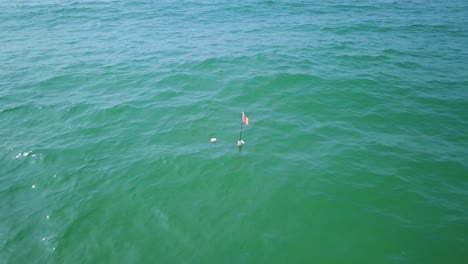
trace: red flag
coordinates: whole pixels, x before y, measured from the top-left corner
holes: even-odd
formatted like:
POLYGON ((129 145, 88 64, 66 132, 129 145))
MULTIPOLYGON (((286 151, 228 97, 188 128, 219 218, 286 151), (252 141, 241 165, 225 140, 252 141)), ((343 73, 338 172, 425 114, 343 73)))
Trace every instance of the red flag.
POLYGON ((248 127, 249 123, 249 120, 247 116, 246 117, 243 111, 242 114, 242 122, 244 122, 248 127))

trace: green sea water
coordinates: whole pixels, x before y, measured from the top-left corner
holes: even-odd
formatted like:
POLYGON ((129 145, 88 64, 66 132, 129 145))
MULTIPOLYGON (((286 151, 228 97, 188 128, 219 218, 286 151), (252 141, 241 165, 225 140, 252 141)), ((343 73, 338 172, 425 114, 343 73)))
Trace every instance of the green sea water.
POLYGON ((464 0, 445 1, 391 0, 308 1, 304 0, 122 1, 0 0, 0 263, 468 263, 468 2, 464 0), (243 110, 250 119, 250 126, 243 128, 244 147, 236 148, 243 110))

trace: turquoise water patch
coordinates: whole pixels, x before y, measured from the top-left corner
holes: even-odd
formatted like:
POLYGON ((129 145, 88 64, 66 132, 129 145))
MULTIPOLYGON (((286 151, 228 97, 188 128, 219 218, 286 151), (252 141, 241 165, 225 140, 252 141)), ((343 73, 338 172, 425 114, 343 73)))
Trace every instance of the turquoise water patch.
POLYGON ((464 263, 468 241, 468 122, 466 118, 468 74, 467 1, 444 3, 413 1, 328 1, 317 3, 305 1, 133 1, 31 1, 0 2, 0 62, 0 229, 0 263, 418 263, 464 263), (249 117, 250 127, 243 126, 244 147, 237 149, 242 111, 249 117))

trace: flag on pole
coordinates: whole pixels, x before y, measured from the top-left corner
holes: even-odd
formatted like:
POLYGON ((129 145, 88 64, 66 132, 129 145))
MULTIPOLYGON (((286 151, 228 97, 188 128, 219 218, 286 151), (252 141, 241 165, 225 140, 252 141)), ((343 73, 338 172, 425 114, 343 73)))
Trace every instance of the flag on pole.
POLYGON ((246 117, 243 111, 242 114, 242 122, 246 124, 248 127, 249 123, 249 120, 247 116, 246 117))

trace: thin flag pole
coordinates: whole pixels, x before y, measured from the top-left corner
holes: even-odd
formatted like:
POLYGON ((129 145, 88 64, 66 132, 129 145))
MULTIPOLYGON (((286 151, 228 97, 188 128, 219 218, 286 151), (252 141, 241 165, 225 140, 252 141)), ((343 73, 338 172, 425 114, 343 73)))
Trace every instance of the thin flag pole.
POLYGON ((237 144, 239 148, 241 146, 245 143, 242 140, 242 133, 243 127, 243 123, 246 123, 247 127, 248 125, 248 119, 245 115, 243 111, 242 113, 241 124, 240 134, 238 143, 237 144))
POLYGON ((243 126, 243 122, 241 119, 241 124, 240 135, 239 140, 242 140, 242 132, 243 126))

